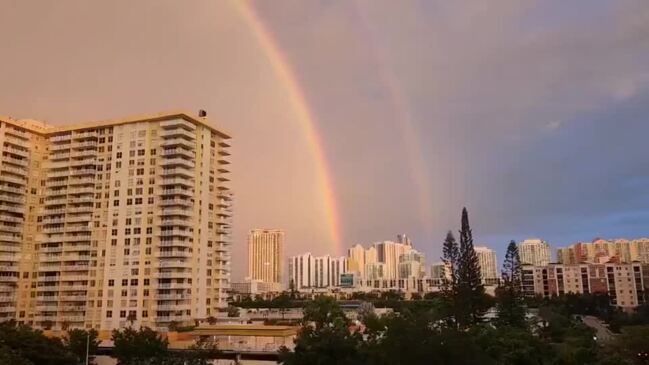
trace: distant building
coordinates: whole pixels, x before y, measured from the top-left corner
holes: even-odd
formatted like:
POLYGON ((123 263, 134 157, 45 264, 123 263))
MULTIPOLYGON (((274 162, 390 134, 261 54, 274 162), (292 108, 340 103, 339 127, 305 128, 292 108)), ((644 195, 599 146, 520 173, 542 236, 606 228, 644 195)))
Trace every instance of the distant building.
POLYGON ((349 272, 353 272, 358 274, 360 277, 365 276, 365 249, 361 245, 357 244, 352 247, 353 248, 348 249, 348 258, 349 272))
POLYGON ((284 232, 280 230, 260 229, 254 229, 249 232, 248 239, 248 277, 252 280, 257 280, 266 283, 278 286, 282 286, 282 276, 284 257, 284 232))
POLYGON ((476 246, 475 249, 478 259, 481 272, 482 278, 483 283, 487 285, 494 285, 499 282, 499 278, 497 266, 497 262, 496 255, 495 251, 487 247, 483 246, 476 246))
POLYGON ((384 270, 383 277, 387 279, 394 280, 398 279, 399 275, 399 261, 401 256, 412 250, 411 246, 391 241, 376 242, 373 246, 376 248, 377 256, 377 261, 384 264, 384 270))
POLYGON ((604 263, 608 262, 619 263, 627 263, 636 262, 649 263, 649 238, 641 238, 632 240, 622 239, 608 240, 600 239, 596 239, 591 242, 582 242, 563 248, 557 249, 557 262, 565 264, 592 263, 604 263))
POLYGON ((518 245, 519 254, 521 263, 538 266, 547 265, 551 262, 551 253, 550 246, 547 242, 540 239, 526 239, 518 245))
POLYGON ((581 294, 586 293, 597 293, 608 294, 612 305, 628 309, 647 303, 647 292, 649 288, 649 265, 636 262, 629 264, 606 263, 602 264, 551 264, 543 266, 524 265, 522 270, 523 278, 523 291, 525 295, 530 296, 539 295, 545 297, 552 297, 569 293, 581 294))
POLYGON ((415 250, 412 250, 408 252, 401 255, 399 259, 399 279, 415 278, 419 279, 424 278, 426 274, 425 257, 423 254, 415 250))
POLYGON ((291 257, 288 259, 289 274, 289 285, 298 290, 335 287, 340 286, 341 275, 348 272, 348 258, 344 257, 332 257, 328 255, 315 257, 308 253, 291 257))

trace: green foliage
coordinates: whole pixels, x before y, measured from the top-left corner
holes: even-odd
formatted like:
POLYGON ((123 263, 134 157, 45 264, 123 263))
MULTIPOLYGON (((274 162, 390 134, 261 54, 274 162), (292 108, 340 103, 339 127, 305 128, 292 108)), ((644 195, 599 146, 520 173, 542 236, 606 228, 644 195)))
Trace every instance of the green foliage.
POLYGON ((12 365, 23 364, 46 365, 64 365, 77 364, 76 356, 67 350, 60 339, 56 338, 49 338, 43 335, 41 331, 36 330, 24 325, 17 325, 14 320, 0 323, 0 364, 4 362, 12 365))
POLYGON ((280 353, 280 360, 285 365, 298 365, 302 364, 317 365, 327 365, 331 364, 346 365, 364 364, 362 355, 359 349, 362 342, 362 336, 357 332, 351 332, 349 328, 350 322, 334 299, 322 296, 317 298, 305 308, 304 325, 295 341, 295 350, 293 351, 283 348, 280 353))
POLYGON ((511 241, 508 247, 502 269, 502 282, 496 293, 498 317, 497 322, 499 326, 526 327, 525 316, 524 300, 521 288, 522 282, 522 276, 520 260, 518 249, 515 242, 511 241))
POLYGON ((114 348, 113 353, 115 357, 120 365, 132 365, 139 364, 152 359, 160 359, 168 357, 168 343, 167 339, 163 339, 160 335, 148 327, 144 327, 136 330, 131 327, 128 327, 121 330, 114 330, 112 334, 112 339, 114 343, 114 348))
POLYGON ((65 344, 69 351, 76 355, 79 360, 79 363, 85 363, 86 352, 88 348, 89 357, 92 357, 97 351, 100 342, 98 339, 98 334, 96 330, 92 329, 88 331, 80 329, 73 329, 68 331, 67 337, 63 339, 65 344))
POLYGON ((463 208, 462 214, 460 235, 456 293, 454 304, 456 308, 456 321, 462 329, 474 324, 480 323, 484 314, 488 308, 485 291, 482 281, 478 258, 473 245, 472 231, 469 224, 467 209, 463 208))
POLYGON ((235 306, 229 305, 227 308, 227 316, 230 317, 239 317, 240 313, 239 308, 235 306))

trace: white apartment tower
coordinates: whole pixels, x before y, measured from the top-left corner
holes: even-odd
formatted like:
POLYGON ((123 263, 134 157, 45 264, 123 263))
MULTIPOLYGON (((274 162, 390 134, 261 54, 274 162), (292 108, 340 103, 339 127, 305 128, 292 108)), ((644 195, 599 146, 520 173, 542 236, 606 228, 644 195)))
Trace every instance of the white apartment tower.
POLYGON ((284 232, 280 230, 260 229, 254 229, 249 232, 248 239, 248 278, 251 280, 258 280, 262 282, 272 284, 279 288, 282 283, 282 268, 284 261, 284 232))
MULTIPOLYGON (((185 113, 168 113, 135 118, 54 127, 32 122, 1 119, 2 169, 0 180, 1 202, 8 207, 0 212, 0 226, 11 227, 13 240, 0 240, 0 307, 11 307, 9 300, 19 307, 11 314, 20 322, 45 328, 80 327, 110 330, 124 326, 127 322, 159 328, 165 327, 172 321, 181 323, 214 315, 225 308, 230 271, 231 193, 227 185, 229 172, 229 136, 213 127, 203 118, 197 118, 185 113), (19 260, 2 261, 6 253, 18 253, 19 260), (3 277, 10 277, 17 286, 3 284, 3 277), (3 291, 7 287, 14 289, 14 293, 3 291), (14 137, 22 142, 14 145, 14 137)), ((0 231, 0 237, 9 236, 0 231)))
POLYGON ((550 245, 545 241, 538 239, 527 239, 520 243, 518 247, 521 264, 525 264, 537 266, 544 266, 549 264, 551 260, 551 254, 550 245))
POLYGON ((481 272, 482 278, 483 283, 487 285, 494 285, 498 283, 499 279, 496 255, 495 251, 487 247, 483 246, 476 246, 475 251, 477 255, 481 272))

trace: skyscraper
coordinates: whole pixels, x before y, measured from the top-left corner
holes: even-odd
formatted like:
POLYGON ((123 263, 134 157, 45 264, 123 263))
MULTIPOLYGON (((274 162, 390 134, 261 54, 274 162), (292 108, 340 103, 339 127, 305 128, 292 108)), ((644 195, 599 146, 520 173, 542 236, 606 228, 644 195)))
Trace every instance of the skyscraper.
POLYGON ((357 244, 348 249, 348 263, 350 272, 356 273, 362 277, 366 276, 365 275, 365 249, 361 245, 357 244))
POLYGON ((401 255, 402 255, 412 250, 412 247, 407 245, 391 241, 376 242, 373 246, 376 248, 377 256, 377 261, 384 264, 383 271, 383 278, 394 280, 398 279, 399 273, 399 262, 401 255))
POLYGON ((21 322, 46 328, 77 327, 108 329, 123 327, 129 319, 140 325, 163 328, 172 321, 183 322, 214 315, 226 307, 230 268, 231 193, 227 186, 229 169, 229 136, 200 118, 184 113, 167 113, 142 117, 58 127, 48 126, 42 123, 1 118, 2 162, 0 177, 0 219, 3 232, 0 241, 0 307, 16 309, 3 311, 21 322), (8 286, 2 278, 11 278, 8 286))
POLYGON ((478 259, 481 272, 482 278, 483 283, 487 285, 493 285, 498 283, 499 279, 496 255, 495 251, 487 247, 481 246, 476 246, 475 249, 478 259))
POLYGON ((248 278, 252 280, 259 280, 265 283, 274 284, 278 290, 282 284, 282 265, 284 262, 284 232, 280 230, 262 229, 254 229, 249 232, 248 239, 248 278))
POLYGON ((551 260, 551 256, 550 245, 545 241, 538 239, 527 239, 522 242, 518 246, 521 263, 538 266, 548 265, 551 260))

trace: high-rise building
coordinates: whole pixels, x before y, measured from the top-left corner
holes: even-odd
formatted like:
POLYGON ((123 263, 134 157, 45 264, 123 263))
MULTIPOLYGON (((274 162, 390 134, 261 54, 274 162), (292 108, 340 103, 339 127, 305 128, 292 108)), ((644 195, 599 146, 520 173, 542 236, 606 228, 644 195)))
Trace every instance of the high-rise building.
POLYGON ((284 232, 280 230, 266 229, 254 229, 249 232, 248 239, 248 277, 252 280, 259 280, 265 283, 273 284, 279 289, 282 285, 284 254, 284 232))
POLYGON ((620 239, 610 240, 596 239, 591 242, 582 242, 574 244, 565 248, 561 248, 557 250, 557 258, 559 263, 568 264, 591 263, 604 263, 608 262, 619 263, 627 263, 636 262, 649 263, 649 238, 641 238, 632 240, 620 239))
POLYGON ((409 237, 405 234, 400 234, 398 235, 397 236, 397 243, 400 243, 408 246, 412 246, 412 243, 409 237))
POLYGON ((420 279, 424 278, 426 274, 425 257, 423 254, 413 249, 401 255, 399 259, 399 279, 404 279, 413 278, 420 279))
POLYGON ((612 263, 553 264, 541 266, 524 265, 522 269, 522 279, 523 293, 527 296, 537 296, 552 297, 570 293, 596 293, 607 294, 612 305, 624 308, 632 308, 647 303, 646 293, 649 289, 649 265, 637 262, 624 264, 612 263))
POLYGON ((348 249, 348 258, 349 272, 356 273, 361 277, 365 277, 365 249, 361 245, 357 244, 348 249))
POLYGON ((319 288, 326 288, 340 286, 340 281, 341 275, 348 272, 348 258, 344 257, 332 257, 327 255, 316 257, 311 255, 311 253, 294 256, 289 258, 289 285, 291 285, 297 290, 319 288))
POLYGON ((46 328, 78 327, 108 329, 123 327, 127 322, 154 327, 164 327, 172 321, 184 322, 213 315, 225 309, 230 270, 231 193, 227 186, 228 176, 229 136, 200 118, 184 113, 167 113, 136 118, 54 127, 41 123, 0 118, 0 143, 2 150, 0 181, 0 257, 0 316, 16 318, 19 322, 46 328))
POLYGON ((546 265, 550 263, 551 259, 551 254, 550 245, 545 241, 538 239, 527 239, 520 243, 518 247, 521 263, 538 266, 546 265))
POLYGON ((476 246, 475 249, 478 259, 481 272, 482 278, 483 283, 487 285, 494 285, 499 282, 499 278, 497 266, 497 262, 496 255, 495 251, 487 247, 481 246, 476 246))
POLYGON ((391 241, 384 241, 373 244, 376 249, 377 255, 377 261, 384 264, 383 271, 383 278, 392 280, 396 280, 399 275, 399 260, 402 255, 412 250, 411 246, 391 241))

